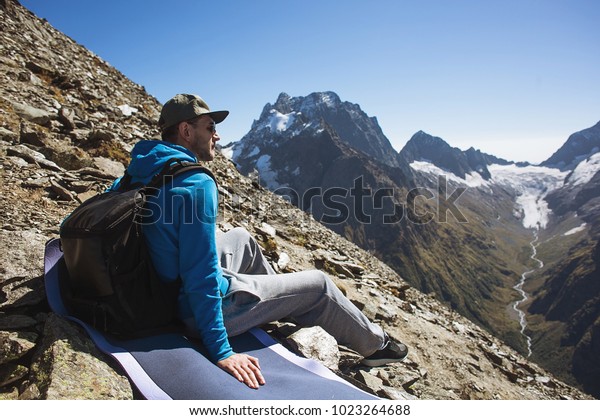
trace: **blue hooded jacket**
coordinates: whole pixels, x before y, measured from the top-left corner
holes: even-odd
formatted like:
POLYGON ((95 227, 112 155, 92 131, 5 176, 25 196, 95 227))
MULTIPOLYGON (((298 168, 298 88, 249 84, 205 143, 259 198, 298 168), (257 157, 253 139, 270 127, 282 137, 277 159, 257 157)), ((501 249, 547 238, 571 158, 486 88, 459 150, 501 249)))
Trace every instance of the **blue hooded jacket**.
MULTIPOLYGON (((162 280, 168 282, 181 278, 182 286, 179 297, 179 315, 181 319, 194 317, 196 326, 213 363, 233 355, 223 321, 222 308, 222 297, 228 291, 229 281, 224 276, 219 263, 216 244, 216 224, 218 209, 218 193, 214 180, 205 173, 191 171, 176 177, 170 185, 161 188, 156 197, 150 197, 148 203, 151 215, 145 221, 143 232, 156 270, 162 280)), ((197 162, 195 155, 184 147, 158 140, 142 140, 134 146, 128 171, 132 177, 132 182, 148 183, 155 174, 159 172, 170 159, 175 158, 185 161, 197 162)), ((121 181, 119 177, 110 188, 115 190, 121 181)))

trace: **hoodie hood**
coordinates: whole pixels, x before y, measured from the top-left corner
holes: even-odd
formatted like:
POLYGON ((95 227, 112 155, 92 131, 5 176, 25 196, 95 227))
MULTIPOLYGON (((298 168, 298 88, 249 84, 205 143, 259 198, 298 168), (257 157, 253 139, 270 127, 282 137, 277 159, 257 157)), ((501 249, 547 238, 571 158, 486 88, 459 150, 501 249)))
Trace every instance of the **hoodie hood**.
MULTIPOLYGON (((184 161, 197 162, 197 160, 191 151, 182 146, 159 140, 140 140, 133 148, 131 152, 131 161, 126 171, 132 176, 131 182, 134 184, 147 184, 151 181, 153 176, 161 171, 166 163, 171 159, 178 159, 184 161)), ((108 190, 115 190, 119 188, 122 177, 116 180, 108 190)))
POLYGON ((140 140, 134 147, 131 152, 131 161, 127 170, 132 177, 134 182, 141 182, 145 184, 151 180, 152 176, 160 171, 169 160, 174 158, 184 161, 197 162, 197 160, 191 151, 182 146, 176 145, 168 142, 156 140, 140 140))

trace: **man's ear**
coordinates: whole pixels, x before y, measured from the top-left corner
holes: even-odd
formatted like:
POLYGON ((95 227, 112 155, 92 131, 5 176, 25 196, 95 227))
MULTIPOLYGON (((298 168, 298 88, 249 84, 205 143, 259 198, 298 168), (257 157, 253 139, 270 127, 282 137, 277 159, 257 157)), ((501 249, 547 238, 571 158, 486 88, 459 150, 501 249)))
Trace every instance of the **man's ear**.
POLYGON ((191 136, 191 130, 190 125, 184 122, 179 123, 177 130, 180 139, 186 143, 188 143, 191 136))

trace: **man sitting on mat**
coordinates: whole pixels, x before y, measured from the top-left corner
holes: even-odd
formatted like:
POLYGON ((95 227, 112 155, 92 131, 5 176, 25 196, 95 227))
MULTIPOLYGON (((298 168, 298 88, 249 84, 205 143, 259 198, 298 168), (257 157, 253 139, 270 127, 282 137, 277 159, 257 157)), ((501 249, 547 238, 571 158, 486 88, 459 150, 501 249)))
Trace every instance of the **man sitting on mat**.
MULTIPOLYGON (((152 213, 152 220, 142 227, 156 269, 162 281, 169 282, 181 278, 182 285, 179 297, 179 316, 192 333, 200 337, 214 363, 251 388, 257 388, 265 383, 258 360, 250 355, 233 353, 227 336, 235 336, 259 325, 289 317, 293 318, 300 326, 320 326, 338 341, 364 356, 363 365, 378 366, 404 359, 408 351, 404 344, 393 342, 379 326, 369 321, 340 291, 327 275, 317 270, 277 275, 263 256, 257 243, 245 229, 237 228, 222 234, 216 226, 218 204, 217 187, 212 177, 205 173, 192 171, 177 177, 155 197, 149 197, 149 204, 162 211, 152 213)), ((199 96, 188 94, 178 94, 163 106, 159 121, 163 140, 142 140, 134 146, 128 171, 133 178, 131 183, 147 183, 172 158, 184 161, 213 161, 215 154, 215 143, 221 139, 215 126, 227 117, 229 111, 212 111, 199 96)), ((118 179, 112 187, 118 186, 118 179)))

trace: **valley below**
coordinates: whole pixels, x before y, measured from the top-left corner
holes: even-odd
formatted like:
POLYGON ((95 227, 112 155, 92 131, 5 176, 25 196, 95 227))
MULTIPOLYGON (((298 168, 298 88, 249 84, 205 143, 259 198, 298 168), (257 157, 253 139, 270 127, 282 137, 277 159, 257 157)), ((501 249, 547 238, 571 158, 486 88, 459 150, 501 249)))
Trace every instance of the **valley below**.
POLYGON ((529 277, 535 272, 537 268, 543 268, 543 262, 536 257, 537 253, 536 243, 538 242, 537 232, 534 239, 530 243, 532 252, 531 253, 530 259, 534 261, 538 264, 538 267, 524 272, 521 276, 518 282, 513 288, 520 294, 521 298, 513 303, 510 307, 518 319, 520 327, 520 331, 526 341, 527 349, 526 356, 530 357, 532 353, 531 338, 527 333, 527 314, 520 307, 529 300, 529 297, 523 289, 525 283, 528 277, 529 277))

